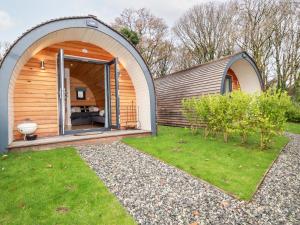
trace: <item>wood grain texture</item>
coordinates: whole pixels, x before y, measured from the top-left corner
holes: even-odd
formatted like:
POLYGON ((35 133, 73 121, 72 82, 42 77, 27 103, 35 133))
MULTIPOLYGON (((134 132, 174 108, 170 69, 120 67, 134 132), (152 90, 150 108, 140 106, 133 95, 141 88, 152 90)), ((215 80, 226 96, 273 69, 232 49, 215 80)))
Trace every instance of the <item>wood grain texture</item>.
MULTIPOLYGON (((60 48, 64 49, 65 55, 84 57, 110 61, 115 57, 100 47, 87 43, 75 41, 69 41, 52 45, 42 50, 35 55, 24 65, 17 78, 14 88, 13 106, 14 116, 14 140, 19 140, 23 138, 17 130, 16 126, 21 122, 27 119, 29 119, 38 123, 38 128, 37 133, 39 137, 45 137, 54 136, 59 134, 58 116, 57 81, 57 67, 56 63, 57 53, 60 48), (40 61, 45 60, 45 70, 40 70, 40 61), (86 49, 89 53, 84 53, 82 49, 86 49)), ((126 110, 131 104, 136 102, 135 91, 129 75, 122 65, 120 63, 120 72, 121 74, 119 83, 120 91, 120 108, 121 126, 124 126, 126 121, 126 110)), ((102 88, 98 81, 91 75, 83 79, 79 79, 80 81, 85 83, 89 87, 93 93, 95 98, 96 104, 103 104, 103 99, 97 98, 96 89, 100 90, 102 88), (86 81, 88 80, 95 85, 91 86, 86 81)), ((115 119, 115 104, 112 104, 113 116, 115 119)), ((114 89, 114 78, 111 81, 111 88, 114 89)), ((111 70, 111 77, 115 76, 111 70)), ((92 70, 87 74, 93 74, 92 70)))
MULTIPOLYGON (((224 57, 226 58, 204 64, 185 70, 177 72, 155 80, 155 84, 157 101, 157 120, 159 124, 173 126, 189 126, 189 124, 183 116, 181 103, 184 98, 197 97, 210 94, 220 94, 222 78, 227 64, 232 57, 224 57)), ((232 70, 228 73, 236 78, 236 77, 232 70)), ((232 79, 236 82, 237 80, 232 79)))
POLYGON ((71 85, 71 106, 97 106, 102 109, 104 109, 105 103, 104 75, 104 66, 102 65, 92 64, 83 62, 65 61, 65 67, 70 69, 71 85), (86 88, 86 100, 77 100, 76 95, 76 88, 80 87, 86 88))
MULTIPOLYGON (((71 107, 76 106, 96 106, 96 102, 95 97, 93 92, 90 88, 89 85, 76 78, 71 76, 70 79, 70 93, 71 103, 71 107), (78 100, 77 97, 77 88, 84 88, 86 91, 86 99, 82 100, 78 100)), ((104 106, 102 105, 101 105, 102 107, 104 106)))

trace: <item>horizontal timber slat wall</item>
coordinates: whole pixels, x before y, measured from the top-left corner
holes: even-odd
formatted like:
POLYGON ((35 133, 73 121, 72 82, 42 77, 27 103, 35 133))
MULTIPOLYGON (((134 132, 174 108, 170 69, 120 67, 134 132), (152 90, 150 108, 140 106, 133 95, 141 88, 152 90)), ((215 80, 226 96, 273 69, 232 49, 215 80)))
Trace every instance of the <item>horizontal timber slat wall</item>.
MULTIPOLYGON (((114 56, 97 46, 87 43, 75 41, 66 42, 55 44, 42 50, 32 57, 24 66, 17 77, 14 89, 13 101, 14 121, 14 140, 19 140, 23 138, 17 130, 17 125, 24 120, 29 119, 39 124, 38 127, 37 133, 39 137, 47 137, 59 135, 58 113, 57 84, 57 76, 56 59, 58 51, 60 48, 64 49, 65 54, 69 55, 92 58, 103 60, 113 60, 114 56), (45 60, 45 70, 40 70, 40 61, 45 60), (83 49, 87 49, 89 53, 84 53, 83 49)), ((136 99, 134 87, 128 73, 120 63, 120 78, 119 82, 120 96, 120 110, 121 126, 124 127, 126 122, 126 110, 133 102, 136 106, 136 99)), ((113 78, 114 74, 112 69, 111 74, 111 84, 112 94, 114 95, 113 88, 114 90, 113 78)), ((115 105, 113 101, 112 106, 113 118, 115 118, 115 105)))
POLYGON ((104 76, 104 65, 90 64, 90 63, 66 61, 64 66, 70 69, 71 85, 71 106, 97 106, 100 110, 104 109, 105 103, 105 99, 104 76), (80 83, 71 83, 74 78, 82 83, 82 87, 86 88, 86 100, 76 100, 76 88, 80 87, 80 83))
POLYGON ((181 103, 184 98, 198 97, 204 95, 220 93, 222 78, 227 64, 231 57, 226 57, 220 60, 214 61, 171 74, 155 80, 155 84, 157 99, 157 118, 158 124, 172 126, 190 126, 182 114, 182 108, 181 103))
MULTIPOLYGON (((72 107, 77 106, 96 106, 96 102, 94 94, 87 84, 76 78, 71 76, 70 79, 70 89, 71 105, 72 107), (77 97, 76 92, 76 88, 85 88, 86 92, 86 99, 82 100, 78 100, 77 97)), ((102 107, 104 106, 102 105, 101 105, 102 107)))

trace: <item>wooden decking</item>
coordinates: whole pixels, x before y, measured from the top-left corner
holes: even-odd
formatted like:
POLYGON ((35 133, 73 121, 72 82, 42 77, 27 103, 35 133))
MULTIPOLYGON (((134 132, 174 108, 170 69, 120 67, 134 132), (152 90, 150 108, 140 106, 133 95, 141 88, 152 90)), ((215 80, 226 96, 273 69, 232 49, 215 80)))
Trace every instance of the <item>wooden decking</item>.
POLYGON ((121 139, 127 136, 142 136, 151 135, 151 131, 139 130, 114 130, 112 131, 106 131, 102 133, 98 133, 83 135, 70 135, 58 136, 46 138, 42 138, 32 141, 15 141, 10 144, 8 148, 11 151, 36 150, 41 150, 65 146, 71 146, 85 144, 99 143, 110 142, 121 139))

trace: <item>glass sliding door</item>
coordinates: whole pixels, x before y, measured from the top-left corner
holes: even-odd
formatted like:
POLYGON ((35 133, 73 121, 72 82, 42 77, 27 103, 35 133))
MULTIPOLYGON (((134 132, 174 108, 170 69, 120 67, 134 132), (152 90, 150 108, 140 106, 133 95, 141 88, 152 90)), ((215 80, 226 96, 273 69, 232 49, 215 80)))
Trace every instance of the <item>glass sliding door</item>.
POLYGON ((110 85, 110 68, 108 64, 105 64, 104 71, 105 89, 105 128, 107 129, 111 128, 111 106, 110 85))
POLYGON ((58 55, 57 61, 58 67, 58 91, 59 109, 59 134, 62 135, 65 133, 65 80, 64 61, 64 50, 62 49, 60 49, 58 55))
POLYGON ((107 70, 108 78, 108 84, 109 88, 108 101, 109 102, 108 107, 109 112, 110 116, 109 122, 112 128, 116 129, 120 129, 120 108, 119 87, 119 72, 118 61, 116 57, 115 59, 108 63, 107 67, 108 71, 107 70))
POLYGON ((119 90, 119 73, 120 75, 119 69, 118 58, 115 58, 114 63, 114 72, 115 86, 115 90, 116 112, 116 128, 119 129, 120 129, 120 107, 119 90))
POLYGON ((83 59, 79 57, 64 55, 63 49, 60 49, 58 53, 57 63, 58 67, 58 89, 59 111, 59 135, 80 133, 96 131, 116 129, 120 128, 119 83, 119 71, 117 59, 110 61, 104 61, 89 59, 83 59))
POLYGON ((232 92, 232 77, 228 75, 226 75, 225 80, 225 93, 229 93, 232 92))

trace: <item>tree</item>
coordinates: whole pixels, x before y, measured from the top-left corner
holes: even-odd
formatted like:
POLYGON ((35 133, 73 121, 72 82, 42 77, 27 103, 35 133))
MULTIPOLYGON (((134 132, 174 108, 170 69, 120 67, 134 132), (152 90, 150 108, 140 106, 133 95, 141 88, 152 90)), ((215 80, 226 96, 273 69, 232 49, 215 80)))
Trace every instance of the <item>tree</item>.
POLYGON ((157 60, 155 65, 152 70, 152 71, 156 78, 162 77, 171 73, 173 69, 174 63, 174 56, 173 54, 175 50, 174 51, 174 46, 172 42, 168 40, 165 40, 165 41, 161 43, 161 45, 157 50, 157 60))
POLYGON ((299 104, 300 104, 300 73, 299 71, 297 75, 296 73, 295 79, 294 90, 294 98, 293 100, 299 104))
POLYGON ((274 32, 275 28, 275 16, 279 13, 277 7, 276 0, 243 0, 238 5, 238 17, 235 24, 237 31, 238 36, 237 43, 241 49, 246 50, 254 59, 261 73, 265 87, 268 85, 268 81, 270 77, 269 70, 269 66, 271 62, 272 50, 272 36, 274 32))
POLYGON ((194 6, 185 13, 174 26, 173 30, 180 44, 181 53, 185 54, 191 59, 189 63, 184 62, 182 66, 183 68, 192 66, 192 65, 204 63, 211 60, 219 58, 224 55, 227 55, 232 53, 234 49, 234 28, 231 22, 235 15, 233 5, 225 3, 214 3, 212 2, 194 6))
POLYGON ((197 61, 194 59, 194 55, 191 50, 190 52, 183 44, 178 44, 176 47, 176 49, 173 54, 173 67, 172 67, 174 71, 178 71, 186 69, 191 67, 197 65, 197 61))
POLYGON ((124 36, 135 46, 139 43, 139 38, 136 32, 135 32, 131 30, 126 27, 125 27, 121 29, 120 28, 120 33, 124 36))
POLYGON ((126 9, 122 12, 120 16, 116 18, 112 26, 116 29, 120 31, 125 28, 130 31, 136 33, 139 38, 139 42, 137 43, 136 47, 143 57, 149 67, 150 70, 154 77, 163 76, 169 72, 171 68, 171 61, 173 45, 169 38, 169 31, 168 27, 163 19, 157 17, 150 13, 148 9, 143 8, 138 10, 130 9, 126 9))
POLYGON ((176 43, 177 43, 173 66, 177 70, 183 69, 209 61, 232 53, 238 50, 243 50, 248 52, 252 56, 260 71, 266 88, 276 85, 277 89, 289 91, 290 94, 300 96, 299 92, 297 88, 300 84, 300 15, 300 5, 291 0, 238 0, 225 3, 206 3, 194 6, 190 9, 178 20, 173 29, 174 33, 177 38, 176 43))
POLYGON ((277 88, 283 91, 290 88, 292 92, 296 92, 297 82, 300 66, 300 27, 297 23, 297 15, 294 10, 295 8, 291 1, 286 0, 278 3, 278 8, 280 9, 280 13, 277 13, 276 18, 276 24, 272 38, 272 43, 274 54, 274 69, 276 73, 277 88))

